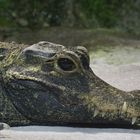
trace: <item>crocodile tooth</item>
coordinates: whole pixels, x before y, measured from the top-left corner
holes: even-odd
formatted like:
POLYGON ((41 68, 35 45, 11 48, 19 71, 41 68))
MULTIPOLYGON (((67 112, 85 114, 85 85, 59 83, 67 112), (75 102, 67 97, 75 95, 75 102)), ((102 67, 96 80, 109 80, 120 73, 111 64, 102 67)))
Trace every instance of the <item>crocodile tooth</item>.
POLYGON ((127 103, 125 101, 122 108, 122 112, 125 113, 127 110, 127 103))
POLYGON ((99 111, 96 109, 95 108, 94 115, 92 116, 96 117, 98 115, 99 111))
POLYGON ((105 112, 103 112, 102 115, 103 118, 105 116, 105 112))
POLYGON ((138 117, 133 117, 132 120, 132 125, 136 122, 137 118, 138 117))

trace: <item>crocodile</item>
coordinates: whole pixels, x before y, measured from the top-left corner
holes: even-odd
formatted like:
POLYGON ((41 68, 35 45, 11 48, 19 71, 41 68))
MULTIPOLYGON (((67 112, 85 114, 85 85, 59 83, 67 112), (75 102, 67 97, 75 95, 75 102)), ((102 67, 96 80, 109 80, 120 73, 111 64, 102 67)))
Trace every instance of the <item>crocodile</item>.
POLYGON ((69 47, 45 41, 40 42, 32 45, 17 44, 14 42, 8 43, 0 42, 0 122, 8 124, 11 126, 34 125, 64 125, 69 126, 113 127, 140 128, 140 91, 138 90, 127 92, 116 88, 105 82, 94 73, 90 67, 90 60, 87 49, 82 46, 69 47))

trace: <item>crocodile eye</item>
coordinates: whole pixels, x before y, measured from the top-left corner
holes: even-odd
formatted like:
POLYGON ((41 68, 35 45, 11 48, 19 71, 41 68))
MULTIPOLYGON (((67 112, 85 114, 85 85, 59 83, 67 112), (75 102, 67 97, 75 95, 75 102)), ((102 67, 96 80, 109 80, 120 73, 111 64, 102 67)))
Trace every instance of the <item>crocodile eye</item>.
POLYGON ((57 60, 57 64, 60 70, 67 72, 71 72, 76 70, 76 64, 73 62, 74 61, 68 58, 60 58, 57 60))

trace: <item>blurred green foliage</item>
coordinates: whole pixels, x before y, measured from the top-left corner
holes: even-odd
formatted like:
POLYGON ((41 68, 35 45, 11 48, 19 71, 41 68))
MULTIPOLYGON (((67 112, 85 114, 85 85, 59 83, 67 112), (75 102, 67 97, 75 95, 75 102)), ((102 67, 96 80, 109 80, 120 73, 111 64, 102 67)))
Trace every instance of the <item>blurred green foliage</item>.
POLYGON ((64 10, 63 10, 65 6, 63 4, 63 0, 24 0, 21 1, 17 0, 0 0, 0 20, 1 18, 0 24, 4 20, 10 24, 8 25, 23 26, 28 27, 32 29, 37 29, 43 27, 41 26, 45 26, 52 25, 50 26, 60 25, 63 20, 64 12, 64 10))
POLYGON ((135 33, 140 32, 140 1, 138 0, 82 0, 21 0, 23 1, 15 0, 0 0, 0 26, 17 27, 27 27, 31 29, 39 29, 44 27, 57 26, 85 27, 87 28, 100 27, 113 28, 115 27, 120 28, 129 32, 133 32, 135 33))
POLYGON ((81 1, 81 5, 84 12, 86 14, 87 20, 91 20, 91 22, 95 20, 97 20, 97 22, 100 26, 107 27, 111 27, 115 25, 118 19, 119 10, 118 7, 120 4, 120 2, 119 1, 109 0, 85 0, 87 1, 83 0, 79 0, 80 3, 81 1))

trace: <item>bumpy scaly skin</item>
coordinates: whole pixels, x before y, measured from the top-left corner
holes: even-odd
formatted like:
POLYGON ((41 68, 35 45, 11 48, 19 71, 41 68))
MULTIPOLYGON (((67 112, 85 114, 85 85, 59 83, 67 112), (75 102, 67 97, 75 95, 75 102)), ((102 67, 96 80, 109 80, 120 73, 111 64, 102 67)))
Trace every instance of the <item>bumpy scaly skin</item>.
POLYGON ((3 66, 4 68, 7 64, 7 66, 11 64, 14 58, 16 52, 18 52, 21 46, 23 47, 27 47, 24 45, 20 45, 13 43, 8 43, 0 42, 0 122, 4 122, 9 124, 10 125, 26 125, 30 123, 31 122, 22 115, 17 110, 9 99, 5 93, 6 92, 4 88, 3 88, 4 86, 2 74, 3 72, 2 73, 3 66), (6 61, 4 59, 8 60, 6 65, 6 61))
POLYGON ((139 128, 140 120, 140 91, 125 92, 117 89, 108 84, 96 76, 89 67, 89 57, 85 48, 80 46, 71 48, 67 48, 61 45, 45 42, 41 42, 30 46, 12 43, 0 43, 0 74, 1 72, 0 81, 0 122, 5 122, 11 125, 22 125, 35 124, 46 125, 50 124, 57 125, 65 125, 72 124, 74 125, 83 124, 95 126, 99 125, 106 126, 114 126, 119 127, 128 126, 135 126, 139 128))

